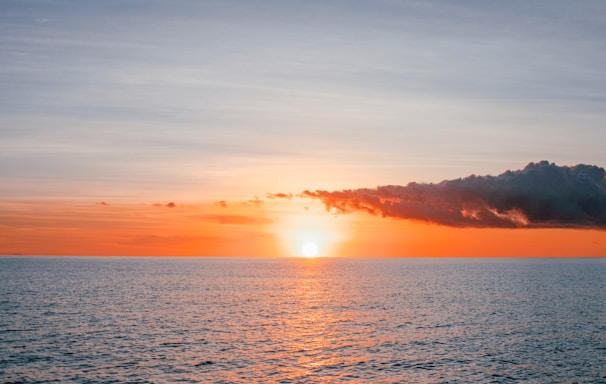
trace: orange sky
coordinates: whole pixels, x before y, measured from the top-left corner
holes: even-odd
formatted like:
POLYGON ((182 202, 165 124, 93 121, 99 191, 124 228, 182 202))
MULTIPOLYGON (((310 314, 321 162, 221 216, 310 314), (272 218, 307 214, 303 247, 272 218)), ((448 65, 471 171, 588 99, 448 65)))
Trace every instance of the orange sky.
POLYGON ((362 213, 338 214, 328 213, 320 203, 312 200, 295 198, 291 200, 271 199, 196 205, 181 205, 176 202, 172 208, 168 202, 144 204, 118 204, 94 202, 67 203, 63 202, 14 202, 1 204, 2 220, 0 224, 0 254, 51 255, 102 255, 215 256, 300 256, 303 245, 310 242, 317 246, 319 256, 375 257, 430 256, 604 256, 606 248, 606 232, 601 230, 567 229, 498 229, 456 228, 400 219, 387 219, 362 213))

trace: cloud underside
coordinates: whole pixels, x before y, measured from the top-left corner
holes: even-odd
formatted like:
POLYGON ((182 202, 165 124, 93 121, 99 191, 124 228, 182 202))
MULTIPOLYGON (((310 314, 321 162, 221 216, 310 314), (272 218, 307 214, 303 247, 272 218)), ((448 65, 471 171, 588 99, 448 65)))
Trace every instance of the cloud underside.
POLYGON ((337 191, 304 191, 301 196, 320 199, 328 209, 342 212, 361 211, 392 218, 418 220, 456 227, 498 227, 507 228, 530 227, 574 227, 606 228, 606 171, 602 168, 590 165, 560 166, 543 161, 538 163, 531 163, 521 170, 505 172, 497 176, 475 176, 429 184, 410 183, 406 186, 390 185, 371 189, 367 188, 337 191))

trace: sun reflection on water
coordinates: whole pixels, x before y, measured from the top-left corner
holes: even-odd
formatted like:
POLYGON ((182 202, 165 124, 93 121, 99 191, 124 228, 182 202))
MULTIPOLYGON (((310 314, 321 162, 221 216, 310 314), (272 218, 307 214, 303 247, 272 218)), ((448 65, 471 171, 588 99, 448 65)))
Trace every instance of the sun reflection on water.
POLYGON ((299 274, 293 283, 285 292, 285 299, 289 307, 288 313, 283 318, 282 326, 275 328, 275 334, 270 337, 280 338, 284 347, 283 354, 277 357, 280 361, 290 360, 293 364, 284 371, 284 380, 299 380, 309 376, 317 377, 318 372, 324 372, 327 382, 340 377, 347 377, 348 373, 344 366, 353 366, 364 361, 359 357, 348 357, 347 349, 363 349, 371 346, 368 340, 361 334, 357 337, 346 336, 342 328, 354 322, 358 314, 349 306, 347 301, 336 300, 325 270, 327 264, 321 259, 303 259, 298 264, 299 274))

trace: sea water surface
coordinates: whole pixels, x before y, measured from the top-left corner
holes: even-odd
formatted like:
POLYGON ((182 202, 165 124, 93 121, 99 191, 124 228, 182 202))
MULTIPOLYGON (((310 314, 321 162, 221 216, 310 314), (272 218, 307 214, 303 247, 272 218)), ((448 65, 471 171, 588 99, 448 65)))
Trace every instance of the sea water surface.
POLYGON ((0 259, 0 382, 123 383, 246 383, 250 382, 303 383, 343 382, 360 383, 511 383, 606 383, 606 259, 285 259, 9 257, 0 259))

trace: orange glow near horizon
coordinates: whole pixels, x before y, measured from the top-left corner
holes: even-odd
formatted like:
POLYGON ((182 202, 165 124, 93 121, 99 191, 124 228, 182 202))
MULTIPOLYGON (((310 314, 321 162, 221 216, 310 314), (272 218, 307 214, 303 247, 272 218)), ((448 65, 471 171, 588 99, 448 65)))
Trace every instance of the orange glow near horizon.
POLYGON ((337 256, 341 245, 348 237, 349 227, 349 216, 335 216, 327 213, 320 203, 306 201, 307 207, 298 202, 288 202, 288 211, 281 211, 281 218, 273 223, 272 230, 280 238, 283 251, 285 256, 307 257, 308 258, 337 256))
POLYGON ((0 205, 0 210, 7 212, 2 215, 0 242, 0 254, 49 255, 182 256, 279 256, 273 235, 263 229, 271 220, 264 215, 262 210, 252 204, 238 204, 227 209, 210 205, 206 206, 157 204, 109 204, 81 203, 77 204, 57 203, 12 203, 0 205))
POLYGON ((357 219, 352 227, 354 240, 343 245, 342 254, 351 257, 400 257, 404 256, 415 257, 574 257, 578 256, 597 257, 606 255, 606 231, 593 229, 538 228, 526 229, 494 228, 457 228, 406 220, 386 219, 380 217, 356 214, 357 219))
POLYGON ((606 231, 591 229, 542 229, 454 228, 404 220, 387 219, 360 213, 337 215, 327 212, 319 202, 293 201, 235 203, 215 205, 124 204, 120 205, 87 203, 74 204, 60 203, 0 203, 0 255, 67 255, 164 256, 322 257, 510 257, 606 256, 606 231))

